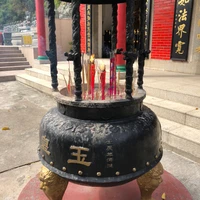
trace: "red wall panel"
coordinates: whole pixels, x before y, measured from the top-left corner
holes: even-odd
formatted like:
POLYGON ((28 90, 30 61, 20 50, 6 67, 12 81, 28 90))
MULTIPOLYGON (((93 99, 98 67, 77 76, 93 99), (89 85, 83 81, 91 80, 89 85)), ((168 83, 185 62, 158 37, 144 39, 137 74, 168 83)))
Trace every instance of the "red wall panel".
POLYGON ((169 60, 170 58, 171 50, 172 34, 174 17, 175 1, 176 0, 154 0, 154 6, 153 11, 154 9, 153 18, 153 24, 152 39, 151 58, 156 59, 160 59, 169 60))
POLYGON ((80 28, 81 44, 81 52, 87 53, 86 52, 86 9, 85 4, 81 4, 80 7, 80 28))

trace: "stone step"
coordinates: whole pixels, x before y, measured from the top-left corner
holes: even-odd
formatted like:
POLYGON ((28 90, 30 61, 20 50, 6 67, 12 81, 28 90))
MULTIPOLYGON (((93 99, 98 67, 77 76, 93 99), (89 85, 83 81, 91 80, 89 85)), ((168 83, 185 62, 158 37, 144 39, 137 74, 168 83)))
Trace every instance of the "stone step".
POLYGON ((12 71, 1 71, 0 74, 0 82, 15 81, 16 79, 16 75, 18 75, 24 73, 24 70, 16 70, 12 71))
POLYGON ((48 81, 44 80, 31 76, 27 74, 21 74, 16 76, 16 80, 20 82, 36 89, 47 94, 52 95, 52 90, 51 83, 48 81))
MULTIPOLYGON (((48 66, 43 66, 42 69, 45 68, 46 70, 47 71, 42 70, 38 68, 34 68, 36 67, 29 69, 27 69, 26 72, 28 75, 33 76, 37 78, 38 78, 52 82, 51 81, 51 79, 49 67, 49 65, 47 70, 47 67, 48 66)), ((62 68, 58 67, 58 81, 59 85, 66 85, 66 83, 64 79, 64 76, 67 81, 68 81, 68 71, 62 68), (62 72, 64 73, 59 73, 62 72)), ((95 78, 96 83, 98 83, 98 79, 97 72, 95 78)), ((109 81, 108 78, 108 74, 106 78, 106 83, 110 82, 109 81)), ((73 78, 73 71, 71 71, 71 78, 72 76, 73 78)), ((85 76, 85 84, 86 82, 86 74, 85 76)), ((72 78, 72 83, 73 81, 74 83, 74 79, 72 78)))
POLYGON ((4 58, 0 57, 0 64, 2 62, 6 63, 4 62, 10 62, 8 63, 12 62, 25 61, 26 61, 26 58, 24 57, 8 57, 10 58, 2 57, 4 58))
POLYGON ((19 50, 8 50, 4 49, 6 50, 0 48, 0 55, 8 54, 13 53, 20 53, 22 52, 18 49, 19 50))
MULTIPOLYGON (((72 62, 70 62, 70 66, 66 61, 61 63, 59 61, 59 65, 57 65, 57 69, 59 74, 66 74, 64 75, 68 74, 68 72, 69 66, 72 73, 73 71, 73 66, 72 62)), ((35 67, 33 68, 41 69, 39 70, 50 72, 50 64, 37 64, 33 66, 35 67)))
POLYGON ((2 45, 4 46, 0 46, 0 51, 3 50, 19 50, 19 47, 13 46, 8 46, 2 45))
MULTIPOLYGON (((189 94, 175 91, 167 90, 160 88, 154 88, 149 86, 145 86, 144 89, 146 90, 147 94, 153 96, 164 99, 172 101, 177 102, 188 105, 193 106, 200 107, 200 97, 195 91, 193 94, 189 94)), ((196 88, 195 89, 200 91, 200 89, 196 88)))
MULTIPOLYGON (((58 73, 63 74, 68 74, 68 73, 69 67, 72 74, 74 70, 73 71, 74 66, 72 61, 69 62, 69 63, 66 61, 62 61, 60 62, 59 62, 57 66, 58 72, 58 73)), ((35 68, 45 71, 48 71, 49 73, 50 69, 50 64, 35 64, 34 67, 35 68)), ((108 73, 109 75, 109 67, 107 67, 106 70, 108 73)))
POLYGON ((16 66, 29 65, 29 62, 25 61, 19 61, 13 62, 14 61, 10 62, 0 62, 0 68, 8 66, 16 66))
POLYGON ((18 65, 16 66, 6 66, 4 67, 0 66, 0 72, 5 71, 10 71, 19 70, 23 70, 27 68, 31 68, 31 66, 29 65, 18 65))
POLYGON ((188 126, 198 129, 200 129, 200 109, 196 107, 190 106, 166 100, 165 100, 147 95, 147 96, 144 100, 144 104, 151 108, 156 114, 157 115, 163 118, 188 126))
MULTIPOLYGON (((45 71, 35 68, 30 68, 25 70, 27 74, 36 78, 38 78, 46 81, 51 82, 51 76, 49 71, 45 71)), ((68 80, 68 79, 67 75, 58 74, 57 77, 58 75, 58 81, 59 85, 65 85, 64 77, 65 75, 65 79, 68 80)))
POLYGON ((0 54, 0 58, 5 58, 10 57, 8 58, 13 57, 23 57, 25 56, 21 53, 7 53, 3 52, 5 53, 0 54))
MULTIPOLYGON (((158 98, 167 100, 183 104, 200 108, 200 86, 197 85, 187 86, 180 85, 179 87, 173 87, 173 85, 174 83, 169 84, 168 82, 163 82, 162 85, 156 81, 155 84, 149 82, 145 80, 145 83, 144 88, 147 94, 148 95, 153 96, 158 98), (187 87, 187 90, 184 90, 184 87, 187 87)), ((120 82, 121 84, 125 84, 125 80, 120 80, 120 82)))
POLYGON ((180 103, 187 105, 198 107, 200 107, 200 76, 198 75, 187 74, 179 73, 168 72, 164 71, 154 70, 145 69, 144 84, 144 88, 146 91, 148 95, 180 103))
POLYGON ((183 156, 200 163, 200 131, 197 129, 182 125, 178 123, 173 122, 159 117, 159 120, 161 124, 162 130, 162 138, 164 147, 173 151, 183 156))

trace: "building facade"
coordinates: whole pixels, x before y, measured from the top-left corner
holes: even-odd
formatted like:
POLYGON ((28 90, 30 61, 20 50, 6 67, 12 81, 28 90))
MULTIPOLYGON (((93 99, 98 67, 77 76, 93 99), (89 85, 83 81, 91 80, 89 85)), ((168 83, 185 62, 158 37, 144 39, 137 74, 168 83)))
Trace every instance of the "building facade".
MULTIPOLYGON (((161 0, 147 0, 147 17, 146 34, 148 42, 147 43, 151 52, 148 60, 146 60, 146 67, 163 70, 195 74, 200 74, 200 0, 169 0, 165 1, 161 0)), ((107 56, 106 52, 109 47, 109 31, 111 30, 112 16, 112 5, 81 5, 80 11, 81 15, 81 48, 82 52, 93 53, 100 58, 107 56)), ((118 9, 118 33, 119 31, 118 40, 119 46, 125 46, 125 16, 126 8, 124 4, 119 4, 118 9)), ((135 31, 137 36, 137 28, 135 31)), ((137 41, 136 37, 135 44, 137 41)))

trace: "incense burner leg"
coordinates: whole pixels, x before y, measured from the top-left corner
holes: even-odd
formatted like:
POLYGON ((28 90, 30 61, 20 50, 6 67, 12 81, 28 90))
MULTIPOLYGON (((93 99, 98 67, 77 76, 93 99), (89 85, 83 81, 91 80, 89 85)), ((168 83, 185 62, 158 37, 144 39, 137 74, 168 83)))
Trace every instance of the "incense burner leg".
POLYGON ((141 194, 141 200, 155 200, 152 198, 152 194, 160 184, 162 182, 162 178, 161 176, 163 173, 163 167, 161 163, 159 162, 155 167, 148 172, 137 179, 137 182, 139 186, 141 194))
POLYGON ((49 200, 61 200, 63 196, 68 184, 68 180, 63 178, 52 172, 48 169, 46 167, 42 166, 42 170, 41 168, 39 179, 40 179, 40 189, 42 189, 49 200))

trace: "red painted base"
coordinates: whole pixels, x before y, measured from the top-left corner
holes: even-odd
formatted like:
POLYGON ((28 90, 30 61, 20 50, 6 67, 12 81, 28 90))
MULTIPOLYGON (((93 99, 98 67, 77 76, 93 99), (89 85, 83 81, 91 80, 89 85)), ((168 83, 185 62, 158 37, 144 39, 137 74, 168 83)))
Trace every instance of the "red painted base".
MULTIPOLYGON (((92 187, 79 185, 77 184, 69 183, 63 199, 64 200, 107 200, 140 200, 140 192, 136 181, 135 180, 121 186, 111 187, 92 187)), ((163 181, 158 188, 153 194, 153 198, 156 200, 161 200, 164 192, 166 196, 166 200, 192 200, 191 196, 184 186, 175 178, 172 175, 165 171, 162 177, 163 181)), ((35 178, 31 179, 22 191, 19 196, 18 200, 48 200, 44 193, 39 188, 39 180, 37 176, 35 178)))

